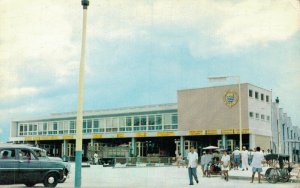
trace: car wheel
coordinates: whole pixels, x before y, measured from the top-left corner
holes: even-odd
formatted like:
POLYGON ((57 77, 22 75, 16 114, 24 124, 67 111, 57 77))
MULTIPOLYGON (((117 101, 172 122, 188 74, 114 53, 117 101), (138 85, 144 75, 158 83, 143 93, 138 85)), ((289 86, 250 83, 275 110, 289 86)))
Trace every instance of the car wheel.
POLYGON ((35 185, 35 183, 26 183, 26 185, 25 183, 26 187, 34 187, 35 185))
POLYGON ((56 187, 56 186, 58 182, 58 177, 56 173, 50 173, 46 175, 44 179, 44 182, 43 183, 45 187, 56 187))

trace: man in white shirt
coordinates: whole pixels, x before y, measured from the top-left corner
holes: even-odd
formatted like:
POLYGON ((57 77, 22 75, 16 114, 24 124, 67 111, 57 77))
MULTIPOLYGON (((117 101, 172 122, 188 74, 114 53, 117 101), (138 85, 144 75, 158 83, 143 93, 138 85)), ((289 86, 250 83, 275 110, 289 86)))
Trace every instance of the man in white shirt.
POLYGON ((261 183, 260 179, 261 177, 262 168, 262 164, 264 161, 265 160, 264 157, 263 153, 260 151, 260 147, 257 147, 256 149, 256 153, 255 151, 253 155, 252 165, 251 163, 252 169, 252 173, 253 171, 252 178, 251 184, 252 182, 253 184, 254 177, 256 172, 258 172, 258 182, 261 183))
POLYGON ((227 151, 225 150, 223 155, 221 159, 222 169, 222 171, 224 175, 226 181, 228 181, 228 171, 230 167, 230 157, 231 156, 227 155, 227 151))
POLYGON ((193 176, 195 180, 198 183, 197 171, 196 170, 198 166, 198 156, 197 152, 194 151, 194 147, 191 147, 187 157, 188 163, 188 171, 190 183, 189 185, 193 185, 193 176))
POLYGON ((243 172, 245 169, 248 170, 248 149, 247 151, 245 146, 243 146, 243 149, 241 153, 242 161, 242 168, 243 172))

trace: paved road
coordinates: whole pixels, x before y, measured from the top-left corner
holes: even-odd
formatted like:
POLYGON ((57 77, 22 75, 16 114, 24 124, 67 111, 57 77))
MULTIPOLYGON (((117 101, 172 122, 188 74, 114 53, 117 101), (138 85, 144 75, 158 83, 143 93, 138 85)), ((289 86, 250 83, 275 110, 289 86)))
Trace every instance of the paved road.
MULTIPOLYGON (((270 184, 264 180, 261 185, 256 181, 252 184, 246 178, 238 179, 230 179, 226 183, 220 176, 216 176, 209 178, 204 178, 198 170, 199 178, 199 183, 192 186, 189 185, 187 170, 186 168, 168 167, 150 167, 128 168, 116 168, 97 166, 92 166, 89 168, 82 168, 82 188, 101 188, 99 187, 107 188, 118 188, 116 187, 125 188, 169 188, 206 187, 211 188, 215 187, 236 188, 269 188, 267 187, 276 188, 300 188, 300 183, 284 183, 270 184)), ((74 164, 72 164, 72 173, 65 183, 57 185, 57 187, 66 188, 74 187, 74 164)), ((228 173, 233 175, 245 173, 250 174, 252 172, 233 171, 228 173)), ((18 188, 25 187, 24 185, 2 186, 4 187, 14 187, 18 188)), ((43 187, 41 183, 35 187, 43 187)))

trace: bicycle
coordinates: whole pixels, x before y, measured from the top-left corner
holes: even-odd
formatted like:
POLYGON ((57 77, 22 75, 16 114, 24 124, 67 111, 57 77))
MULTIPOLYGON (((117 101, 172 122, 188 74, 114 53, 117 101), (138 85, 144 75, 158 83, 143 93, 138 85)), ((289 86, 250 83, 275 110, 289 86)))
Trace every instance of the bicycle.
POLYGON ((266 156, 268 163, 271 167, 272 168, 268 168, 265 174, 265 179, 270 183, 277 183, 278 181, 283 182, 288 182, 290 178, 290 172, 292 168, 290 167, 289 162, 287 162, 285 163, 289 166, 288 167, 284 167, 284 160, 288 161, 289 156, 283 155, 271 154, 266 156))

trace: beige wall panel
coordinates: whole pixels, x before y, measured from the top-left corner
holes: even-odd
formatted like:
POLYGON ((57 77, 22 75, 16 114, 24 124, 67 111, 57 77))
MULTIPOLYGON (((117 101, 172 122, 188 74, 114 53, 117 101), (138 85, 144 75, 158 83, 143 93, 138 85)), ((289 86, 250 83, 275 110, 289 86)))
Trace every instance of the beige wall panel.
POLYGON ((255 147, 259 146, 261 149, 262 150, 268 151, 266 150, 269 149, 270 149, 270 144, 271 138, 266 136, 255 135, 255 147))
MULTIPOLYGON (((223 98, 227 90, 234 90, 238 95, 238 85, 227 85, 229 86, 224 86, 204 88, 197 89, 183 90, 178 91, 178 113, 179 131, 192 130, 220 129, 231 128, 239 128, 239 105, 238 103, 231 108, 225 105, 223 98)), ((242 102, 242 128, 248 128, 248 99, 247 101, 248 93, 247 84, 241 84, 242 102)))

